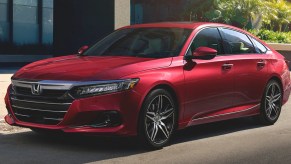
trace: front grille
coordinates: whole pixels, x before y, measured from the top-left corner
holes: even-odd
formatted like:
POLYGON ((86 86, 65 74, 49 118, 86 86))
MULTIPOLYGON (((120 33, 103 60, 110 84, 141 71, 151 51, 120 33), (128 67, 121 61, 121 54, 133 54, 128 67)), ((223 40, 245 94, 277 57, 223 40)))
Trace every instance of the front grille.
POLYGON ((50 125, 56 125, 62 121, 73 100, 68 94, 67 90, 51 90, 47 89, 42 91, 41 95, 32 95, 31 88, 14 86, 10 91, 10 99, 13 113, 18 120, 25 122, 41 124, 50 125))
MULTIPOLYGON (((42 93, 41 95, 45 97, 60 97, 64 95, 67 91, 65 90, 52 90, 44 89, 43 88, 42 93)), ((33 95, 31 91, 31 88, 21 87, 17 87, 19 86, 15 87, 14 88, 16 92, 16 93, 25 95, 29 95, 31 96, 33 95)))

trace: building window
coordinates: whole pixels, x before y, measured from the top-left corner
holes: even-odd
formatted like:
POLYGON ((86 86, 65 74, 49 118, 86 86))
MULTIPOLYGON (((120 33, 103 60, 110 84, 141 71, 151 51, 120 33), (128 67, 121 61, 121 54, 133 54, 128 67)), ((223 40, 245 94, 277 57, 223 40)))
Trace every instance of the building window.
POLYGON ((53 38, 53 10, 54 0, 0 0, 0 54, 51 54, 53 49, 52 50, 53 38))
POLYGON ((22 45, 37 44, 39 36, 38 35, 39 26, 38 25, 38 10, 37 5, 38 7, 38 1, 36 0, 13 0, 13 42, 18 45, 22 45))
POLYGON ((7 42, 9 39, 9 31, 8 14, 8 0, 0 0, 0 42, 7 42))
POLYGON ((45 44, 52 44, 53 40, 53 0, 43 0, 42 11, 42 43, 45 44))

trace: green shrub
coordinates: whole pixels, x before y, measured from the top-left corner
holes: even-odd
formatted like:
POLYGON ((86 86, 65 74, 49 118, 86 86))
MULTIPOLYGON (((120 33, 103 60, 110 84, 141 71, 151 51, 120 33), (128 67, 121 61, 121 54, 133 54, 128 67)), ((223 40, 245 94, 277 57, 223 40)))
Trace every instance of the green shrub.
POLYGON ((249 32, 255 35, 261 39, 267 42, 272 43, 291 43, 291 32, 276 32, 269 30, 264 29, 258 30, 252 29, 254 30, 249 30, 249 32))

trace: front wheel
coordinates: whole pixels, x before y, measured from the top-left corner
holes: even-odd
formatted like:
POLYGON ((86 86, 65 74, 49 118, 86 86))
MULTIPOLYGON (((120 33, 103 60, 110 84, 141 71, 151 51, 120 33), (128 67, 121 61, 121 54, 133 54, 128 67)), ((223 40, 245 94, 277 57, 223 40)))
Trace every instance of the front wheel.
POLYGON ((139 135, 143 142, 147 147, 155 149, 159 149, 166 145, 169 141, 171 137, 176 124, 176 119, 177 115, 176 104, 173 98, 169 92, 163 89, 156 89, 149 94, 146 98, 143 105, 139 122, 139 135))
POLYGON ((260 122, 266 125, 272 125, 277 121, 279 117, 281 112, 282 102, 282 90, 280 85, 277 81, 273 80, 271 80, 267 85, 265 89, 265 91, 263 97, 261 101, 261 109, 259 119, 260 117, 260 122))

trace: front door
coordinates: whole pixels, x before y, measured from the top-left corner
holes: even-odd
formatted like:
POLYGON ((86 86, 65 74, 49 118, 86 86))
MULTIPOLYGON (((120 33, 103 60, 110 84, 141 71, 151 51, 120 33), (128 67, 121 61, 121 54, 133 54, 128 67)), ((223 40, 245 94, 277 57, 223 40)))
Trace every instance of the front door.
POLYGON ((203 116, 205 114, 228 108, 233 106, 234 94, 234 69, 232 63, 227 56, 222 56, 224 53, 221 36, 217 28, 207 28, 202 30, 197 34, 190 47, 186 55, 191 55, 195 50, 197 48, 203 46, 213 48, 218 51, 218 56, 213 59, 209 60, 196 60, 185 62, 184 68, 185 84, 185 101, 184 108, 185 106, 184 119, 187 120, 196 119, 203 116))

